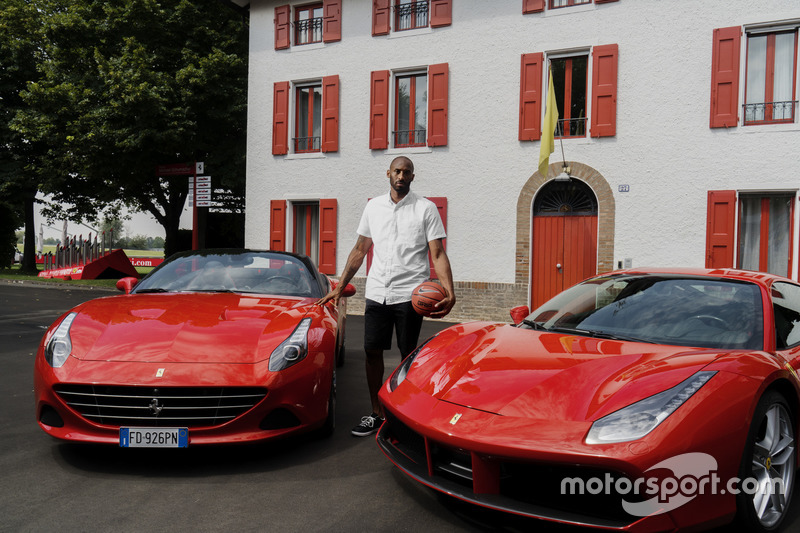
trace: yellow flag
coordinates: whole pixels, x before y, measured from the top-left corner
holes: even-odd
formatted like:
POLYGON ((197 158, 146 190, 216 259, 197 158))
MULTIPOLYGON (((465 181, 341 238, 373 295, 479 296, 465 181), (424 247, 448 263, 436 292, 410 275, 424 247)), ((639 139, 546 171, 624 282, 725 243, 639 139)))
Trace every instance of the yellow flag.
POLYGON ((544 119, 542 127, 542 132, 539 163, 538 169, 540 174, 545 178, 547 178, 549 163, 549 156, 554 150, 554 136, 555 130, 558 120, 558 114, 553 81, 552 70, 548 68, 549 72, 549 78, 548 91, 544 119))

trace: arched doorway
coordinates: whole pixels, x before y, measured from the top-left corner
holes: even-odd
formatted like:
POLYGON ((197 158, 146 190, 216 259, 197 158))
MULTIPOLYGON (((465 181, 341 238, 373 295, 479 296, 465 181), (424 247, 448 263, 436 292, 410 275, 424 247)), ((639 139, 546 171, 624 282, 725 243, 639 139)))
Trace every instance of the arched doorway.
POLYGON ((536 308, 558 293, 597 272, 598 242, 598 201, 592 189, 583 181, 573 178, 565 181, 551 180, 541 187, 533 201, 531 255, 532 263, 530 284, 532 308, 536 308))

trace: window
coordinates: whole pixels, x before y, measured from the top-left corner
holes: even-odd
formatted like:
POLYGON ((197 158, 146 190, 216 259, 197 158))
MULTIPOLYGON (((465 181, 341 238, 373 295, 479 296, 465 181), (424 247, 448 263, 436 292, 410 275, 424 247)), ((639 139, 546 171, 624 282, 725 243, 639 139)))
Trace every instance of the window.
POLYGON ((399 31, 411 29, 428 27, 428 0, 395 0, 394 11, 395 9, 394 24, 395 31, 399 31))
POLYGON ((294 33, 294 44, 299 45, 322 42, 323 24, 323 5, 320 3, 295 8, 294 33))
POLYGON ((559 117, 556 133, 556 137, 585 137, 586 133, 587 85, 587 78, 588 56, 583 55, 561 59, 551 59, 551 66, 553 73, 553 81, 559 117))
POLYGON ((602 4, 616 2, 619 0, 522 0, 522 6, 523 14, 536 13, 540 13, 545 11, 545 5, 547 5, 548 9, 554 9, 571 6, 591 4, 602 4))
MULTIPOLYGON (((550 63, 553 70, 554 87, 559 114, 559 121, 555 135, 566 137, 586 137, 587 131, 593 137, 616 136, 616 115, 618 44, 594 46, 590 54, 578 54, 551 58, 550 63), (591 88, 588 82, 591 67, 591 88)), ((519 121, 519 141, 532 141, 541 139, 542 116, 545 110, 542 102, 547 89, 543 84, 543 79, 547 79, 544 52, 524 54, 521 57, 519 121)))
POLYGON ((320 82, 306 82, 295 84, 293 92, 291 88, 292 82, 275 82, 273 100, 273 155, 286 155, 290 150, 289 139, 290 117, 294 124, 291 148, 292 153, 331 152, 338 152, 339 134, 339 80, 338 75, 323 77, 320 82), (294 115, 290 116, 290 109, 294 109, 294 115))
POLYGON ((319 42, 329 43, 341 40, 341 6, 342 0, 325 0, 316 3, 294 6, 294 17, 292 17, 292 6, 288 4, 275 7, 274 12, 274 48, 278 50, 289 49, 292 45, 296 46, 319 42))
POLYGON ((794 98, 796 91, 795 81, 797 40, 797 31, 789 32, 747 35, 747 59, 744 116, 744 125, 751 124, 794 122, 795 109, 797 102, 794 98))
POLYGON ((769 196, 761 195, 739 194, 739 239, 737 268, 771 273, 786 277, 789 275, 792 208, 794 195, 780 194, 769 196))
POLYGON ((373 0, 372 19, 372 36, 387 35, 392 31, 396 32, 426 27, 437 28, 452 25, 452 0, 373 0))
POLYGON ((296 87, 296 106, 295 135, 293 139, 295 153, 319 152, 321 145, 321 124, 322 90, 321 85, 296 87))
POLYGON ((794 123, 798 104, 796 80, 797 70, 798 36, 797 22, 779 27, 749 27, 746 32, 746 48, 743 67, 740 59, 743 28, 738 26, 714 29, 711 80, 710 128, 734 127, 739 124, 741 111, 741 125, 794 123), (743 85, 744 103, 740 109, 740 89, 743 85))
MULTIPOLYGON (((338 217, 337 201, 333 199, 295 201, 291 203, 291 251, 310 257, 322 273, 332 275, 336 274, 336 252, 338 217)), ((287 251, 287 200, 271 200, 270 205, 270 250, 279 251, 287 251)))
POLYGON ((395 148, 426 145, 427 101, 427 73, 399 76, 395 77, 395 127, 393 134, 395 148))
POLYGON ((318 202, 299 202, 293 204, 293 245, 292 252, 310 257, 315 264, 318 264, 319 253, 319 206, 318 202))
POLYGON ((782 282, 777 282, 772 285, 770 293, 772 297, 775 318, 776 344, 777 349, 782 350, 792 347, 800 343, 800 287, 790 284, 782 282))
POLYGON ((394 73, 387 70, 371 72, 370 109, 370 149, 398 148, 420 146, 447 146, 447 128, 449 72, 447 63, 428 66, 426 70, 406 71, 394 73), (389 135, 389 124, 393 125, 389 135))
POLYGON ((788 277, 793 276, 793 235, 794 205, 797 195, 793 192, 751 193, 739 193, 731 191, 708 191, 706 258, 706 268, 735 268, 771 273, 788 277))

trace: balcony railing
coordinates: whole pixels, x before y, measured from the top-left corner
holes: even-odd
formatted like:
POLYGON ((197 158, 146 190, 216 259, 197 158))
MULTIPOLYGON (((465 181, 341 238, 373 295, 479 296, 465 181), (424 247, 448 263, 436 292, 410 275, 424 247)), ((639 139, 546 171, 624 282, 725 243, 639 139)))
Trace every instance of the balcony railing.
POLYGON ((586 137, 586 118, 564 119, 558 120, 555 131, 555 137, 586 137))
POLYGON ((798 101, 783 101, 779 102, 753 103, 743 105, 744 111, 744 125, 764 124, 781 123, 793 123, 795 119, 795 111, 798 101))
POLYGON ((393 131, 394 141, 394 146, 398 148, 416 146, 426 146, 426 129, 417 129, 415 130, 403 130, 393 131))
POLYGON ((300 153, 319 152, 321 145, 321 137, 317 136, 315 137, 297 137, 293 138, 294 148, 294 153, 300 153))
POLYGON ((395 6, 395 30, 398 31, 424 27, 428 27, 428 1, 416 1, 416 2, 405 4, 400 4, 395 6))
POLYGON ((293 22, 295 33, 295 44, 299 45, 322 42, 323 36, 323 18, 312 18, 314 19, 301 20, 293 22))

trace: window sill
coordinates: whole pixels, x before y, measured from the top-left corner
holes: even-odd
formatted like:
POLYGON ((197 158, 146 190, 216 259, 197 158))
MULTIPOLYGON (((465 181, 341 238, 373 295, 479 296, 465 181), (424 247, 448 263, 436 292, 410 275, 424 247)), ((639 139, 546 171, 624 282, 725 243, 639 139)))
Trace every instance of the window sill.
POLYGON ((567 6, 558 8, 550 9, 546 9, 545 13, 545 17, 551 17, 564 15, 568 15, 585 12, 591 11, 595 11, 596 8, 594 2, 589 4, 583 4, 572 6, 567 6))
POLYGON ((384 153, 388 155, 420 154, 428 153, 432 153, 433 151, 430 147, 426 146, 416 146, 418 147, 396 148, 390 148, 385 150, 384 153))
POLYGON ((317 50, 321 49, 325 47, 325 42, 320 42, 318 43, 313 43, 297 45, 293 45, 289 48, 291 53, 296 53, 306 51, 317 50))
POLYGON ((413 29, 406 30, 396 31, 391 31, 387 38, 391 39, 409 37, 416 36, 433 33, 432 28, 428 27, 423 28, 413 29))
POLYGON ((283 159, 290 160, 294 160, 317 159, 322 159, 326 158, 325 154, 321 152, 310 152, 308 153, 295 153, 286 155, 283 159))
MULTIPOLYGON (((800 131, 800 123, 784 123, 781 124, 738 125, 736 128, 728 128, 732 133, 739 134, 761 133, 782 132, 789 132, 800 131)), ((717 129, 725 129, 723 128, 714 128, 717 129)))

